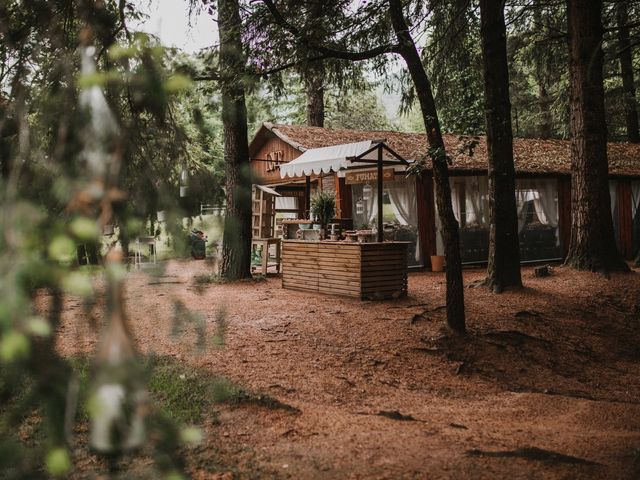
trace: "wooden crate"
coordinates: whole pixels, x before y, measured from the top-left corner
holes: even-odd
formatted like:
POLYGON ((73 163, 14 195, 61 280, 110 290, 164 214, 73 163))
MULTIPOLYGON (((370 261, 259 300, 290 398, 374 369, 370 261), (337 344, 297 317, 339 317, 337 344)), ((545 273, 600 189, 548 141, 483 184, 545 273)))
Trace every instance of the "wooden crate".
POLYGON ((284 288, 354 297, 364 299, 386 299, 407 296, 407 242, 364 243, 326 242, 287 240, 283 242, 282 263, 282 280, 284 288))

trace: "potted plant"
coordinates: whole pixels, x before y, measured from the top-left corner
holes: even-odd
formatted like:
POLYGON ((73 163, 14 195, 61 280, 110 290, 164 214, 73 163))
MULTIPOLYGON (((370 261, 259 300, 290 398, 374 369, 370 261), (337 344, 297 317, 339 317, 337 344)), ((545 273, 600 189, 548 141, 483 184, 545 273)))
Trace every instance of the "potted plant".
POLYGON ((336 206, 335 197, 332 193, 320 191, 313 196, 311 200, 311 215, 321 224, 321 237, 324 238, 324 230, 335 214, 335 208, 336 206))

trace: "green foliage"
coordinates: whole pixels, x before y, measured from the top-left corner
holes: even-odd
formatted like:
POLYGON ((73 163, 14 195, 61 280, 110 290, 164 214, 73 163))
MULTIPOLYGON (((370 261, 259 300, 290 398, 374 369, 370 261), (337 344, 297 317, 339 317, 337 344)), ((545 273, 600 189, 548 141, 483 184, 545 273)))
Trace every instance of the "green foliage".
POLYGON ((179 424, 187 424, 192 425, 200 422, 202 414, 206 409, 208 402, 207 387, 208 383, 207 376, 183 365, 171 359, 162 357, 150 360, 148 367, 150 371, 148 383, 149 391, 158 402, 161 413, 168 418, 179 424))
POLYGON ((194 277, 195 284, 211 284, 224 283, 225 280, 217 274, 199 274, 194 277))
MULTIPOLYGON (((39 470, 53 477, 64 476, 72 466, 64 445, 70 434, 64 418, 73 418, 74 398, 79 398, 77 422, 88 421, 87 394, 91 368, 88 361, 60 357, 54 345, 67 296, 79 296, 87 310, 96 302, 95 273, 105 274, 107 283, 119 285, 127 271, 111 263, 105 271, 79 266, 80 252, 100 251, 103 224, 115 224, 120 246, 125 250, 130 239, 155 229, 152 221, 159 206, 167 210, 170 217, 182 219, 184 212, 194 213, 200 202, 215 203, 222 197, 221 134, 215 108, 209 108, 209 96, 174 69, 178 55, 157 45, 148 35, 129 31, 125 22, 138 17, 133 6, 121 1, 124 11, 118 10, 118 2, 28 2, 27 6, 11 0, 1 6, 4 27, 0 29, 0 203, 3 213, 0 219, 0 357, 0 468, 11 477, 36 478, 39 470), (32 416, 38 417, 36 446, 27 445, 16 436, 16 427, 32 416), (179 202, 180 172, 188 170, 191 195, 187 201, 179 202), (93 70, 93 61, 80 64, 78 38, 86 59, 96 59, 97 68, 93 70), (203 104, 209 110, 205 116, 193 114, 203 104), (11 454, 11 465, 4 464, 4 454, 11 454), (95 50, 83 48, 94 44, 95 50)), ((163 387, 162 401, 181 418, 195 418, 194 406, 202 398, 176 405, 182 394, 161 369, 150 377, 163 387)), ((166 441, 163 460, 167 471, 176 469, 174 444, 166 441)), ((157 422, 156 438, 164 438, 176 427, 169 422, 157 422)), ((196 325, 200 337, 204 330, 202 321, 196 325)))
POLYGON ((63 477, 70 471, 72 466, 68 451, 64 448, 58 447, 60 448, 55 448, 49 451, 46 458, 46 467, 49 474, 53 477, 63 477))
POLYGON ((568 98, 567 94, 569 86, 567 49, 566 38, 557 33, 566 30, 566 16, 564 3, 546 4, 537 1, 530 10, 508 9, 506 13, 506 20, 509 25, 508 58, 510 76, 513 132, 515 137, 552 137, 567 138, 569 133, 568 98))
POLYGON ((310 209, 312 216, 318 220, 322 226, 327 225, 335 215, 336 202, 334 193, 321 191, 312 196, 311 200, 310 209))
POLYGON ((371 86, 369 88, 357 91, 352 91, 342 94, 340 92, 332 91, 327 95, 325 126, 329 128, 340 129, 373 130, 390 130, 395 127, 389 119, 385 109, 371 86))
POLYGON ((448 133, 471 135, 484 131, 484 108, 482 66, 480 45, 479 16, 469 2, 462 2, 455 0, 446 0, 434 4, 434 11, 430 21, 433 31, 425 51, 427 64, 433 82, 434 94, 442 130, 448 133))

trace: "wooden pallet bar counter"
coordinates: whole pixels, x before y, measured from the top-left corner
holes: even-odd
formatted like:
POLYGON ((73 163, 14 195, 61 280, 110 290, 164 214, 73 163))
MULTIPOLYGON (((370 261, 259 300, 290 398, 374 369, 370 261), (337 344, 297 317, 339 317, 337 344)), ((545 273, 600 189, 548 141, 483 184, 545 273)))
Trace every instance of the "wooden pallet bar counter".
POLYGON ((284 240, 282 247, 282 288, 376 300, 396 298, 407 295, 407 254, 408 242, 376 242, 368 243, 290 240, 284 240))

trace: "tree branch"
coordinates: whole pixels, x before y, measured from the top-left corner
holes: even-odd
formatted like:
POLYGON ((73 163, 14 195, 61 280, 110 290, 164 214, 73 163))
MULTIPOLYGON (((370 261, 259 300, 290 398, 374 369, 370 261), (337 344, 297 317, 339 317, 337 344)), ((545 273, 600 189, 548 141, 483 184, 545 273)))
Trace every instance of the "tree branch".
POLYGON ((316 44, 300 32, 298 28, 287 21, 277 8, 272 0, 261 0, 265 5, 271 14, 276 23, 303 42, 309 49, 322 53, 327 58, 335 58, 353 61, 359 61, 371 59, 380 55, 390 53, 399 53, 399 46, 395 44, 382 45, 374 48, 358 52, 341 50, 321 45, 316 44))

